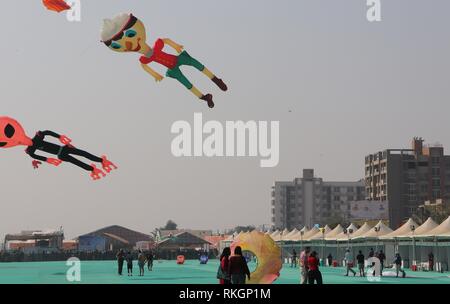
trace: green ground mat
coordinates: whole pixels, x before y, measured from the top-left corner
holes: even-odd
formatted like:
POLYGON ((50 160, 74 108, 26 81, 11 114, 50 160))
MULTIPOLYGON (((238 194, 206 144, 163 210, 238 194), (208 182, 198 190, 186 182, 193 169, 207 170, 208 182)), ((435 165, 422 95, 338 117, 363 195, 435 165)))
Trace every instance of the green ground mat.
MULTIPOLYGON (((154 270, 150 273, 146 268, 145 276, 141 277, 137 275, 139 271, 135 262, 133 272, 134 276, 130 277, 126 276, 126 265, 124 269, 124 276, 117 276, 117 261, 81 261, 81 283, 88 284, 96 284, 100 283, 107 284, 217 284, 216 276, 218 264, 218 260, 212 260, 206 265, 200 265, 198 261, 188 261, 183 265, 177 265, 175 261, 154 262, 154 270)), ((27 284, 41 283, 46 284, 74 284, 66 280, 66 273, 69 268, 65 262, 25 262, 21 263, 0 263, 0 284, 20 283, 27 284)), ((349 276, 345 277, 345 270, 341 268, 321 267, 324 284, 446 284, 450 284, 450 273, 422 272, 407 271, 407 278, 395 278, 392 269, 385 269, 385 275, 380 282, 370 282, 365 278, 349 276)), ((298 284, 300 275, 298 269, 285 265, 282 270, 280 278, 274 284, 298 284)))

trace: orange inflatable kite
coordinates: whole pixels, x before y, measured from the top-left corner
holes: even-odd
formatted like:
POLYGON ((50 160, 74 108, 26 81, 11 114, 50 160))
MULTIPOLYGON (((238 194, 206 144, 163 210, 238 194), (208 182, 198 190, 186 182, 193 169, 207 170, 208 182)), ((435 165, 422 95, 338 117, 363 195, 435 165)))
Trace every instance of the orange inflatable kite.
POLYGON ((253 253, 257 259, 257 266, 254 272, 251 273, 251 279, 246 282, 248 284, 271 284, 279 277, 282 266, 281 254, 281 250, 272 239, 270 236, 258 231, 254 231, 250 233, 244 233, 238 236, 238 237, 230 246, 233 253, 235 247, 240 246, 243 252, 247 251, 253 253))

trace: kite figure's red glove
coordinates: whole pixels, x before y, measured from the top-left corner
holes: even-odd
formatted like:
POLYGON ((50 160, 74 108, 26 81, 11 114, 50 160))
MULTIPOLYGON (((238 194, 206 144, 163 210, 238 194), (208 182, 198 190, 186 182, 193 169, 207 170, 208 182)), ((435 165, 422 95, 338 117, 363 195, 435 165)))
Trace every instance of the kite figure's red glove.
POLYGON ((32 163, 32 165, 34 169, 38 169, 39 167, 40 164, 41 166, 42 162, 35 160, 33 160, 32 163))
POLYGON ((109 173, 114 169, 118 169, 116 165, 110 161, 109 161, 105 155, 103 155, 102 158, 102 164, 103 170, 104 170, 108 173, 109 173))
POLYGON ((47 158, 47 163, 48 163, 55 166, 59 166, 62 162, 61 160, 53 158, 47 158))
POLYGON ((97 168, 95 164, 91 164, 91 165, 93 168, 93 169, 90 176, 93 180, 97 180, 101 179, 101 178, 106 176, 106 175, 102 170, 97 168))
POLYGON ((59 139, 62 144, 69 146, 72 141, 71 139, 64 135, 61 135, 59 139))

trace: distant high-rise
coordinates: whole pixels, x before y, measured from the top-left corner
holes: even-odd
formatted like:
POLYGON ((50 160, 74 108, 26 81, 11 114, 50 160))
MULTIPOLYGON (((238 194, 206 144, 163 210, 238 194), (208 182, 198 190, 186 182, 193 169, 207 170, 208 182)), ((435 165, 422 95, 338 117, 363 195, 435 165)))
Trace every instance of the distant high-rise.
POLYGON ((450 155, 444 155, 444 149, 440 144, 424 146, 422 138, 413 138, 411 149, 389 149, 366 156, 365 161, 365 178, 367 199, 372 200, 389 200, 389 214, 390 226, 394 228, 398 227, 401 223, 412 215, 418 206, 422 204, 426 201, 434 201, 438 199, 450 198, 450 155))
POLYGON ((337 216, 346 216, 348 212, 343 212, 342 208, 349 208, 348 202, 363 200, 365 197, 365 192, 364 181, 350 182, 324 182, 322 178, 314 177, 314 169, 304 169, 302 178, 296 178, 290 182, 276 182, 272 188, 272 226, 276 229, 286 229, 300 228, 306 226, 311 227, 316 224, 325 224, 330 217, 337 216))

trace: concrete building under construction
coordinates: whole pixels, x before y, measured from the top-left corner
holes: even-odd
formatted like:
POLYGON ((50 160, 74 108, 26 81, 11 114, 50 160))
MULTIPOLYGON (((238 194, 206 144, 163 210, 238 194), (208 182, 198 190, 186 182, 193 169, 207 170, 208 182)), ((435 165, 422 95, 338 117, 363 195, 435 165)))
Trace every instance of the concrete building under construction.
POLYGON ((417 208, 426 201, 435 201, 438 199, 450 199, 450 155, 444 155, 444 149, 441 144, 425 145, 423 138, 414 138, 410 149, 388 149, 371 154, 365 157, 365 182, 367 199, 377 201, 389 201, 389 220, 391 228, 397 228, 400 224, 413 215, 417 208))

